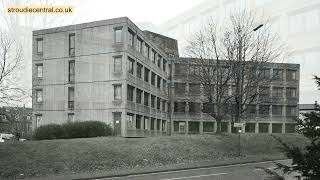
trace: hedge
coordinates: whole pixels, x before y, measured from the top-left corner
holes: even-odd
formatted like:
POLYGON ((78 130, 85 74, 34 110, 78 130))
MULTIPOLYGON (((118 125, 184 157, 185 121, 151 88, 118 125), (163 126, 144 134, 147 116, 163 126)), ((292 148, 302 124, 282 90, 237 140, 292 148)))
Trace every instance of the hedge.
POLYGON ((77 122, 67 123, 61 125, 55 124, 50 124, 41 126, 35 130, 33 138, 37 140, 43 140, 48 139, 46 140, 57 139, 63 139, 82 138, 95 137, 104 136, 108 136, 112 135, 112 128, 108 125, 102 122, 98 121, 85 121, 81 122, 77 122))

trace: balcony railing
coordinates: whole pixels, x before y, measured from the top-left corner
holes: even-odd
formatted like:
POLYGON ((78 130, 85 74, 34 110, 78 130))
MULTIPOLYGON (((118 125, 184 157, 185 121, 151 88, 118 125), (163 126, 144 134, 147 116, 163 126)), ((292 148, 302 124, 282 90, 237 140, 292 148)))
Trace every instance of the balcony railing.
POLYGON ((74 110, 74 101, 68 101, 68 110, 74 110))

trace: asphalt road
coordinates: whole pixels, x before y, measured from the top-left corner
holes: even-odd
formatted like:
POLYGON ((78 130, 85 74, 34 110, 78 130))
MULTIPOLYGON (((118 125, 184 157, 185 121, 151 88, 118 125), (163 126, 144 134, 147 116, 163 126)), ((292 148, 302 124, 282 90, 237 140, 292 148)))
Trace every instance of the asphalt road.
MULTIPOLYGON (((152 173, 146 174, 132 175, 124 177, 102 178, 102 180, 108 180, 112 179, 121 180, 128 180, 126 179, 135 180, 266 180, 268 177, 263 168, 267 168, 271 170, 275 170, 276 165, 272 162, 269 161, 265 162, 251 163, 232 165, 216 167, 200 168, 195 169, 172 171, 166 172, 152 173)), ((278 162, 289 165, 292 162, 289 160, 281 160, 276 162, 278 162)), ((289 179, 294 179, 289 176, 286 176, 286 180, 289 179)), ((282 172, 276 171, 280 174, 282 172)))

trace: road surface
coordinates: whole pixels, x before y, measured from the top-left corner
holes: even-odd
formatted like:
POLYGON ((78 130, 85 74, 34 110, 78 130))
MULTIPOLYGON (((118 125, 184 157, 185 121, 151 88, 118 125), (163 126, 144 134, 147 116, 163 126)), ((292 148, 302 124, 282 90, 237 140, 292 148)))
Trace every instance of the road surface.
MULTIPOLYGON (((135 180, 194 180, 266 180, 268 176, 265 172, 263 168, 267 168, 271 170, 275 170, 275 164, 270 161, 264 162, 250 163, 231 165, 216 167, 200 168, 185 170, 181 170, 165 172, 153 173, 135 175, 131 175, 123 177, 101 178, 95 178, 98 180, 108 180, 112 179, 119 180, 128 180, 126 179, 135 180)), ((276 162, 278 162, 289 165, 292 162, 289 160, 280 160, 276 162)), ((293 178, 286 176, 286 180, 289 179, 293 179, 293 178)))

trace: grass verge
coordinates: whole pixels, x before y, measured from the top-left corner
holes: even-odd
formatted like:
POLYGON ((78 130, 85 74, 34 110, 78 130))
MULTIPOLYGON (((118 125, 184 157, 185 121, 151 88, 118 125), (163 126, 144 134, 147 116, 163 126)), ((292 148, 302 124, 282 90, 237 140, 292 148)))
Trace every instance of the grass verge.
MULTIPOLYGON (((238 156, 238 135, 188 136, 155 137, 143 138, 132 138, 128 139, 124 138, 111 137, 76 139, 45 140, 41 141, 17 142, 9 142, 0 144, 0 178, 6 178, 19 177, 20 173, 27 177, 38 177, 58 175, 79 174, 83 173, 92 174, 99 172, 120 172, 124 171, 129 172, 133 169, 142 169, 168 167, 174 168, 183 164, 196 164, 200 162, 213 161, 217 164, 239 162, 268 160, 284 158, 283 154, 278 150, 280 145, 271 135, 265 134, 243 134, 241 137, 241 157, 238 156)), ((304 146, 308 139, 296 134, 275 134, 289 144, 292 143, 304 146)))

